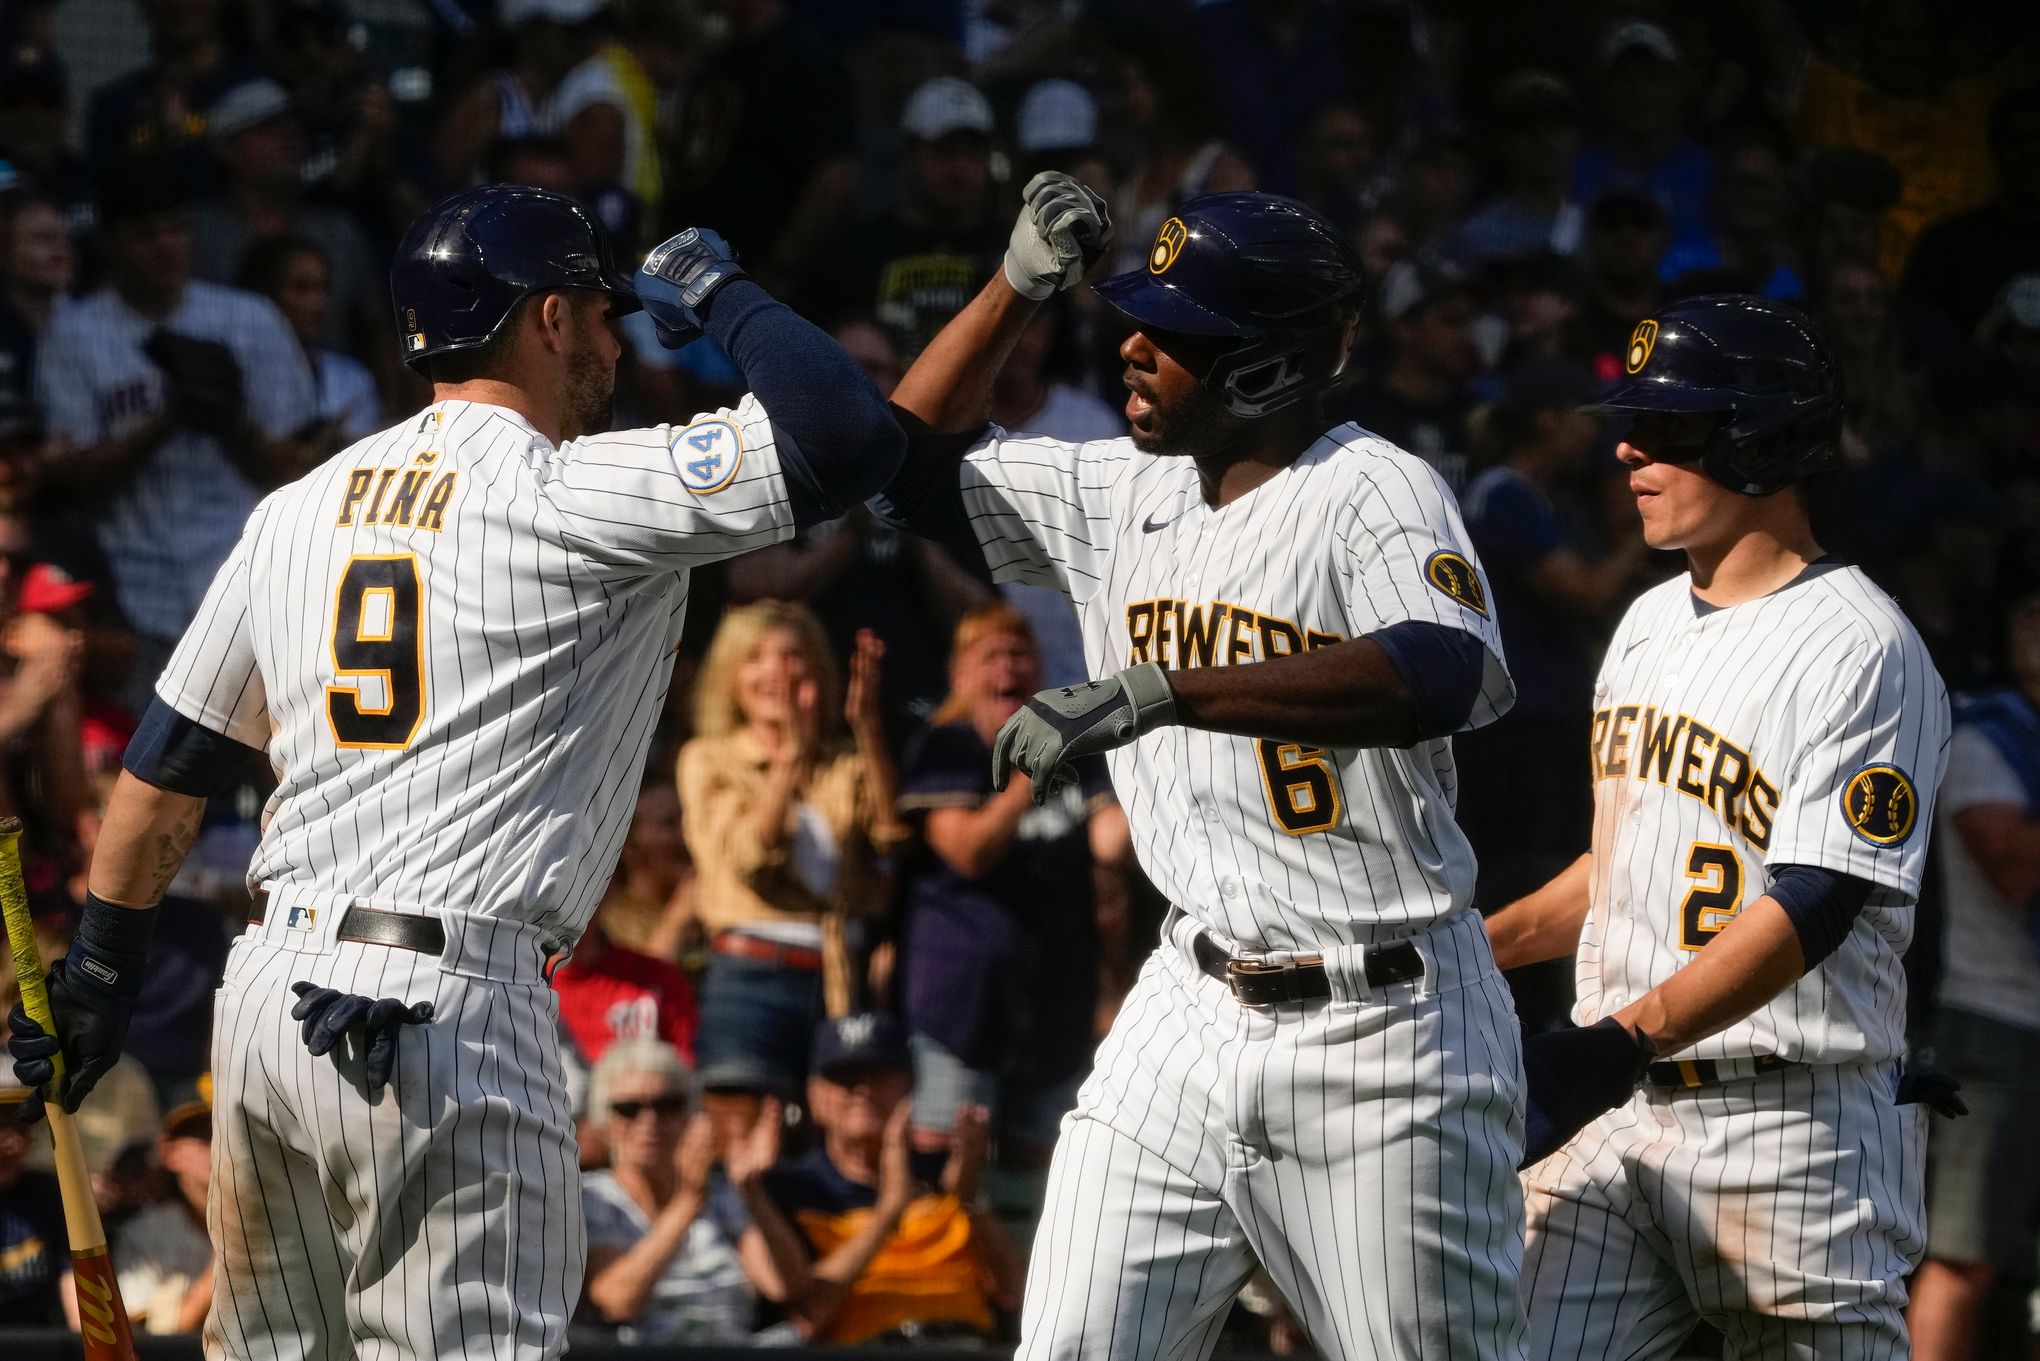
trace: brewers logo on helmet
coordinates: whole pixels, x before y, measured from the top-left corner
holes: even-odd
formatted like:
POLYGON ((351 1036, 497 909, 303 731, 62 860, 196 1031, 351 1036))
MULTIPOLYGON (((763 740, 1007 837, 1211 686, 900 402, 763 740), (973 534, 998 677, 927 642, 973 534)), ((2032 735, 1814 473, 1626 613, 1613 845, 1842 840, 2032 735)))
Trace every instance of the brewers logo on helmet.
POLYGON ((1263 193, 1225 193, 1194 198, 1160 226, 1144 268, 1122 273, 1097 285, 1096 292, 1144 330, 1235 340, 1201 380, 1237 416, 1251 418, 1269 415, 1321 390, 1344 371, 1346 306, 1362 285, 1359 262, 1341 233, 1313 209, 1297 201, 1263 193))
POLYGON ((1625 358, 1625 375, 1589 411, 1685 413, 1713 417, 1718 421, 1699 457, 1702 472, 1719 484, 1746 495, 1765 496, 1838 464, 1841 405, 1838 370, 1827 346, 1810 319, 1795 307, 1752 295, 1705 295, 1673 303, 1635 327, 1625 358))

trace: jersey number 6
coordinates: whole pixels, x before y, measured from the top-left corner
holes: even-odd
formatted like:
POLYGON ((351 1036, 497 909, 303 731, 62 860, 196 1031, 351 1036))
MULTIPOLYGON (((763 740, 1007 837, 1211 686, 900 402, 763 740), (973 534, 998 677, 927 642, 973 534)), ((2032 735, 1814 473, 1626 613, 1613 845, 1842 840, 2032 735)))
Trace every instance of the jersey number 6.
POLYGON ((1743 904, 1743 868, 1733 847, 1716 843, 1694 842, 1689 851, 1683 873, 1694 883, 1683 901, 1680 911, 1680 946, 1687 950, 1700 950, 1735 917, 1743 904))
POLYGON ((349 559, 338 586, 330 644, 337 682, 326 687, 327 712, 335 741, 342 748, 395 750, 408 746, 420 723, 425 705, 421 618, 423 590, 415 554, 357 555, 349 559), (375 694, 362 683, 371 681, 375 694))
POLYGON ((1279 826, 1290 835, 1299 836, 1325 831, 1337 825, 1343 812, 1334 774, 1321 749, 1260 739, 1255 744, 1270 810, 1279 826))

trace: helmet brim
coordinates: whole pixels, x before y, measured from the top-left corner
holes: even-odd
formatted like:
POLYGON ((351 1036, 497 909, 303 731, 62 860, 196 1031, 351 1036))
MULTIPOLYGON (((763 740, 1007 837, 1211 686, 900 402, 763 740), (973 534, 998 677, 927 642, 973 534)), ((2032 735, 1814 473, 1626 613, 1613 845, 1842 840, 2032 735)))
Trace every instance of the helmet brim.
POLYGON ((1179 334, 1214 337, 1241 338, 1253 333, 1195 302, 1182 291, 1141 268, 1114 276, 1094 285, 1095 294, 1144 329, 1148 328, 1179 334))
POLYGON ((642 305, 631 279, 612 267, 602 270, 600 290, 608 295, 612 302, 612 316, 619 318, 641 310, 642 305))
POLYGON ((1613 414, 1636 412, 1714 414, 1737 409, 1736 394, 1728 391, 1646 379, 1629 379, 1618 384, 1577 410, 1590 414, 1613 414))

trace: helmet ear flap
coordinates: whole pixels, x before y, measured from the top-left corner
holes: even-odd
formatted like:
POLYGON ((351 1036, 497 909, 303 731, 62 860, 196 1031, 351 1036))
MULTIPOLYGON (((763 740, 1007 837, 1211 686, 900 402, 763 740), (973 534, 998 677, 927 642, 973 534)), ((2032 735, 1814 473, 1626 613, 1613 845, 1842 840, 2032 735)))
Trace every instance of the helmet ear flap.
POLYGON ((1329 323, 1303 332, 1292 331, 1265 336, 1219 357, 1203 381, 1234 415, 1250 420, 1270 415, 1322 390, 1342 374, 1350 351, 1348 314, 1343 308, 1329 323))

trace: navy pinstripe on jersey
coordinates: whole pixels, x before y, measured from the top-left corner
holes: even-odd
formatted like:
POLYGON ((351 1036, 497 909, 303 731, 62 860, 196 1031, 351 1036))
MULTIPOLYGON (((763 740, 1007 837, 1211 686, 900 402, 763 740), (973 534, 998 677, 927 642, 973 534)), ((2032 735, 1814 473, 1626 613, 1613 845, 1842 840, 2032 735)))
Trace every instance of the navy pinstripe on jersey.
MULTIPOLYGON (((1322 1355, 1505 1360, 1520 1356, 1520 1047, 1511 1002, 1470 905, 1474 860, 1452 817, 1455 782, 1449 742, 1337 752, 1168 726, 1109 756, 1143 870, 1179 909, 1115 1021, 1059 1142, 1027 1283, 1018 1356, 1025 1361, 1202 1356, 1257 1257, 1290 1302, 1322 1355), (1235 953, 1320 955, 1332 996, 1324 1003, 1248 1008, 1192 960, 1201 933, 1235 953), (1423 960, 1422 978, 1377 986, 1366 981, 1373 946, 1400 938, 1423 960)), ((1485 678, 1469 726, 1491 721, 1513 701, 1483 583, 1449 494, 1427 465, 1354 426, 1340 426, 1254 490, 1218 509, 1205 505, 1191 460, 1143 456, 1125 439, 1075 444, 995 432, 965 459, 960 488, 987 561, 1001 581, 1059 587, 1076 601, 1092 675, 1151 659, 1171 668, 1266 661, 1415 619, 1467 630, 1485 645, 1485 678)))
POLYGON ((250 880, 344 889, 376 903, 514 917, 567 942, 578 936, 613 866, 669 674, 687 598, 687 569, 787 538, 792 520, 764 410, 753 400, 694 425, 593 436, 555 450, 512 411, 451 401, 356 445, 262 503, 157 687, 162 698, 188 717, 268 751, 280 775, 250 880), (332 649, 349 561, 381 555, 413 557, 423 599, 416 650, 424 701, 416 731, 398 748, 340 745, 330 717, 333 689, 354 690, 364 711, 386 703, 384 679, 343 674, 332 649), (734 477, 713 492, 690 491, 682 463, 704 456, 684 443, 688 431, 710 432, 734 477), (438 488, 451 487, 440 527, 425 527, 438 488))
POLYGON ((158 695, 189 718, 267 752, 279 775, 250 877, 268 890, 263 917, 235 944, 219 999, 214 1054, 216 1133, 209 1221, 219 1262, 207 1339, 212 1353, 264 1361, 326 1356, 550 1358, 561 1350, 584 1272, 583 1219, 555 996, 540 970, 546 954, 578 937, 615 863, 680 634, 689 568, 789 537, 793 522, 765 411, 752 399, 694 423, 551 444, 508 409, 452 400, 357 444, 259 505, 158 683, 158 695), (290 1019, 291 983, 303 980, 362 995, 434 1002, 432 1022, 403 1029, 391 1091, 365 1100, 357 1045, 314 1059, 290 1019), (448 940, 440 957, 337 939, 348 909, 358 905, 434 917, 448 940))
POLYGON ((1892 601, 1857 569, 1823 564, 1780 592, 1724 609, 1697 609, 1686 576, 1664 583, 1635 601, 1611 642, 1595 692, 1592 757, 1595 785, 1593 900, 1577 959, 1578 1018, 1583 1024, 1615 1012, 1676 971, 1741 908, 1764 894, 1767 865, 1825 866, 1877 885, 1846 941, 1826 961, 1757 1013, 1690 1049, 1682 1057, 1774 1055, 1815 1062, 1894 1058, 1904 1051, 1905 991, 1902 969, 1949 732, 1947 693, 1917 633, 1892 601))
MULTIPOLYGON (((1127 438, 1074 445, 996 431, 965 460, 963 497, 987 560, 998 580, 1061 588, 1077 603, 1091 675, 1105 675, 1143 659, 1174 667, 1259 661, 1415 619, 1471 631, 1486 647, 1485 681, 1468 726, 1490 723, 1514 701, 1499 638, 1457 509, 1436 474, 1418 459, 1350 424, 1330 431, 1290 466, 1240 499, 1217 509, 1204 504, 1190 459, 1143 456, 1127 438)), ((1167 896, 1225 940, 1248 950, 1311 950, 1400 934, 1463 910, 1471 900, 1475 859, 1452 817, 1456 783, 1449 741, 1329 753, 1174 727, 1110 754, 1114 786, 1129 815, 1141 868, 1167 896)))

